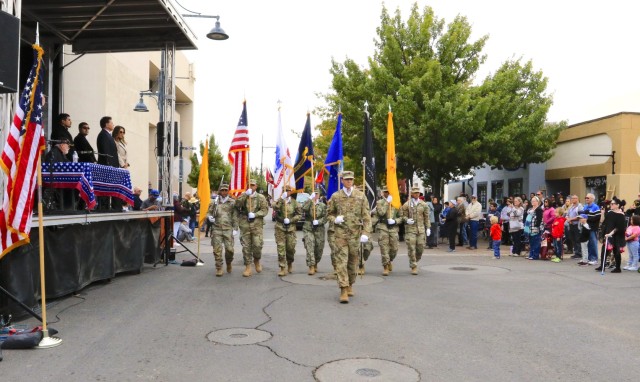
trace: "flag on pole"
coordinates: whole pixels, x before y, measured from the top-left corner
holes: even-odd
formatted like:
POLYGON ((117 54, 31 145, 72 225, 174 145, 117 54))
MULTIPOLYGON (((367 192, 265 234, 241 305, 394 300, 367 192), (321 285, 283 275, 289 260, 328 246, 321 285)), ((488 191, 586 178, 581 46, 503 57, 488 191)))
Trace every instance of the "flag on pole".
POLYGON ((312 165, 314 157, 314 153, 311 130, 310 115, 311 114, 307 113, 307 118, 300 142, 294 168, 295 184, 296 192, 304 192, 305 181, 305 177, 312 169, 312 165))
POLYGON ((341 131, 342 117, 342 113, 339 113, 338 116, 336 128, 324 165, 323 170, 329 174, 329 178, 327 190, 327 200, 330 199, 334 192, 338 191, 339 187, 339 177, 343 169, 343 148, 341 131))
POLYGON ((202 162, 200 166, 200 170, 197 189, 200 200, 200 206, 198 226, 201 226, 206 218, 211 198, 210 182, 209 178, 208 149, 208 143, 209 139, 207 138, 205 141, 204 148, 202 156, 202 162))
POLYGON ((0 211, 0 231, 1 249, 0 258, 13 249, 30 242, 29 235, 31 227, 34 198, 34 189, 37 183, 37 168, 40 156, 45 147, 42 123, 44 101, 43 90, 44 71, 43 50, 39 45, 33 44, 34 61, 27 81, 17 105, 15 114, 2 155, 0 165, 4 173, 5 181, 4 197, 2 207, 0 211))
POLYGON ((282 194, 284 185, 288 185, 295 189, 293 162, 283 134, 280 109, 278 109, 278 128, 275 157, 274 186, 274 196, 278 197, 282 194))
POLYGON ((228 155, 228 159, 231 166, 231 174, 229 188, 229 192, 231 195, 235 195, 246 190, 248 188, 247 181, 247 166, 249 150, 249 139, 247 115, 246 105, 246 101, 243 101, 243 109, 233 138, 230 147, 228 155))
POLYGON ((388 114, 387 137, 387 149, 386 158, 387 180, 387 186, 389 193, 393 199, 391 205, 395 208, 399 209, 401 206, 396 170, 395 140, 394 135, 393 114, 390 110, 388 114))
POLYGON ((266 182, 271 185, 274 185, 274 178, 272 172, 267 167, 266 174, 266 182))
POLYGON ((371 212, 376 206, 376 198, 377 192, 375 180, 376 176, 375 161, 373 149, 373 140, 368 111, 365 111, 364 116, 364 132, 363 155, 365 170, 365 177, 364 181, 365 189, 364 191, 368 201, 371 212))

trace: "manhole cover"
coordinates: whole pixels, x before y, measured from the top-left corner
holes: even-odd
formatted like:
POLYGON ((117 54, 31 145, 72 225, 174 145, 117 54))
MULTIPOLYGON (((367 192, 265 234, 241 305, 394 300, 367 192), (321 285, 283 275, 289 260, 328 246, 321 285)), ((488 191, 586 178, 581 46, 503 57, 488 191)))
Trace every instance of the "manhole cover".
POLYGON ((228 329, 223 329, 211 332, 207 336, 208 340, 219 344, 232 345, 245 345, 254 344, 266 341, 272 337, 271 333, 261 330, 245 328, 232 328, 228 329))
POLYGON ((481 275, 496 275, 510 272, 509 269, 493 266, 475 265, 457 264, 459 265, 451 264, 446 264, 442 265, 430 265, 421 267, 421 269, 426 271, 439 273, 463 275, 464 274, 476 276, 481 275))
MULTIPOLYGON (((337 287, 337 278, 330 273, 322 275, 316 275, 310 276, 305 273, 294 273, 280 278, 284 281, 296 284, 312 285, 337 287)), ((356 280, 355 287, 383 282, 382 277, 374 276, 365 274, 362 278, 359 275, 356 280)))
POLYGON ((380 359, 364 358, 353 358, 328 362, 322 365, 314 371, 314 375, 317 381, 324 382, 343 381, 347 382, 366 381, 413 382, 420 380, 420 375, 416 370, 409 366, 392 361, 380 359))
POLYGON ((477 270, 477 268, 469 267, 463 267, 457 266, 459 267, 453 267, 449 268, 452 270, 461 271, 472 271, 477 270))

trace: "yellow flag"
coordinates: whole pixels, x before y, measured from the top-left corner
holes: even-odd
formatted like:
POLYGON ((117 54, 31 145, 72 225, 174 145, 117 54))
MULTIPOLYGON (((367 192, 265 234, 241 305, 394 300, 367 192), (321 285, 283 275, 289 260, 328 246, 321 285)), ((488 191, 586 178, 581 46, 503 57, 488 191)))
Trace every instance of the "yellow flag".
POLYGON ((205 141, 202 162, 200 168, 199 178, 198 183, 198 194, 200 198, 200 205, 199 226, 202 225, 206 217, 210 202, 211 198, 210 184, 209 180, 208 149, 208 137, 205 141))
POLYGON ((396 164, 395 143, 393 121, 393 115, 391 111, 388 114, 387 139, 386 168, 387 170, 387 186, 389 193, 393 199, 391 205, 395 208, 399 209, 401 206, 396 170, 396 164))

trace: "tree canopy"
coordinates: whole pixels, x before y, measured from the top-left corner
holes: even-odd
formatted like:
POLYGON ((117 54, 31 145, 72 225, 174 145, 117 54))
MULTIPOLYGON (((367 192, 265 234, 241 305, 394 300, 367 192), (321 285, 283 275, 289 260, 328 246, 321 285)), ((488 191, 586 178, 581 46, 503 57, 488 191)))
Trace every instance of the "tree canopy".
MULTIPOLYGON (((211 135, 209 139, 208 161, 209 167, 209 178, 211 190, 218 190, 224 175, 224 182, 228 184, 230 178, 231 168, 230 166, 222 155, 213 135, 211 135)), ((194 152, 190 158, 191 162, 191 171, 188 176, 187 181, 190 186, 197 187, 200 171, 200 164, 197 156, 194 152)), ((200 156, 202 156, 204 149, 204 142, 200 142, 199 146, 200 156)))
MULTIPOLYGON (((445 182, 485 164, 495 167, 516 167, 524 163, 543 162, 551 157, 559 134, 567 123, 547 123, 546 118, 553 98, 546 93, 547 79, 542 72, 534 69, 532 62, 515 59, 505 62, 479 84, 474 85, 475 78, 486 57, 482 52, 489 36, 483 36, 472 42, 470 22, 461 15, 448 24, 436 16, 432 8, 427 6, 421 11, 415 3, 406 22, 398 9, 392 17, 383 5, 373 56, 368 59, 368 67, 362 67, 347 57, 343 63, 332 60, 331 68, 333 92, 323 95, 329 107, 318 109, 325 121, 316 128, 321 132, 315 143, 320 148, 327 139, 331 140, 332 133, 325 130, 335 128, 335 113, 340 108, 344 116, 343 137, 345 154, 360 156, 363 137, 362 114, 365 101, 369 103, 379 177, 383 176, 388 108, 393 110, 397 161, 399 176, 410 178, 415 173, 436 190, 441 191, 445 182)), ((359 160, 354 160, 352 170, 361 172, 359 160)))

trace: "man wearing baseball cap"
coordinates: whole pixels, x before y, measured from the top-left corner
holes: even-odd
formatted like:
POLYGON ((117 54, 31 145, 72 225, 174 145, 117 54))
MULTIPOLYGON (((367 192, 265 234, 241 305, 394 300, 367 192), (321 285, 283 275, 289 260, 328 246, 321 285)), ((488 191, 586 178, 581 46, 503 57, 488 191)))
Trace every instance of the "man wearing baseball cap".
POLYGON ((160 194, 158 190, 152 189, 149 192, 149 198, 142 202, 142 204, 140 208, 142 211, 151 211, 160 210, 161 208, 161 204, 158 198, 160 194))

